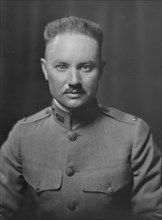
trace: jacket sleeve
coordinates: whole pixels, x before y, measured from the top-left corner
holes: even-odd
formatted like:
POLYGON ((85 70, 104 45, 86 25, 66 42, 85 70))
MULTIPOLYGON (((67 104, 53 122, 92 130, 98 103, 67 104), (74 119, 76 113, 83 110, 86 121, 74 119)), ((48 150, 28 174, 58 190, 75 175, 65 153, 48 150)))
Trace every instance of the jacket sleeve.
POLYGON ((136 130, 134 138, 134 142, 132 152, 132 160, 133 180, 132 201, 132 205, 133 211, 136 217, 135 219, 144 220, 158 220, 162 219, 162 200, 161 169, 161 154, 159 150, 154 142, 148 126, 143 120, 139 119, 137 121, 136 130))
POLYGON ((15 211, 17 211, 20 205, 20 203, 23 197, 25 188, 25 182, 23 178, 22 166, 20 152, 20 141, 19 143, 20 131, 21 123, 18 122, 14 127, 12 131, 11 131, 7 140, 2 146, 0 150, 0 220, 7 220, 12 218, 15 211))

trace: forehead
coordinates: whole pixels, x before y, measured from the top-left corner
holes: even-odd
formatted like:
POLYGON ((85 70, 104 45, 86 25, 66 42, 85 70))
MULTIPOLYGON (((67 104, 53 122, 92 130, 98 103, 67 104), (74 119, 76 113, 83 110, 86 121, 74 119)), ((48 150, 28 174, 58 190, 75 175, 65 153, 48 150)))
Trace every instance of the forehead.
POLYGON ((46 54, 47 58, 50 58, 52 56, 53 58, 56 57, 68 58, 68 56, 70 60, 70 57, 74 59, 75 58, 81 57, 90 58, 90 57, 95 59, 99 52, 99 46, 97 40, 96 40, 93 38, 86 35, 81 34, 77 33, 63 33, 65 34, 60 34, 58 35, 49 42, 47 43, 46 48, 46 54))

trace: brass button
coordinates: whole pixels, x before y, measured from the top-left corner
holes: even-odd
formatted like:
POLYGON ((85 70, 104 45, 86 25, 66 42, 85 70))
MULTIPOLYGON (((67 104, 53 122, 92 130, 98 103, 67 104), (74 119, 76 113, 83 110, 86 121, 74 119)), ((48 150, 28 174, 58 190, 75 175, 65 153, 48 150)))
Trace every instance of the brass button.
POLYGON ((109 186, 107 189, 107 191, 109 194, 113 194, 114 193, 114 189, 113 188, 109 186))
POLYGON ((66 171, 66 174, 69 176, 73 176, 75 173, 75 171, 72 167, 68 167, 66 171))
POLYGON ((75 201, 69 201, 67 204, 68 209, 72 211, 75 210, 77 205, 75 201))
POLYGON ((74 141, 78 140, 77 139, 77 133, 71 133, 73 134, 68 134, 68 139, 73 142, 74 141))
POLYGON ((36 189, 37 192, 41 191, 40 190, 40 186, 37 186, 36 189))
POLYGON ((132 119, 133 121, 137 121, 137 117, 135 115, 132 119))
POLYGON ((50 109, 47 109, 45 113, 48 115, 50 113, 50 109))

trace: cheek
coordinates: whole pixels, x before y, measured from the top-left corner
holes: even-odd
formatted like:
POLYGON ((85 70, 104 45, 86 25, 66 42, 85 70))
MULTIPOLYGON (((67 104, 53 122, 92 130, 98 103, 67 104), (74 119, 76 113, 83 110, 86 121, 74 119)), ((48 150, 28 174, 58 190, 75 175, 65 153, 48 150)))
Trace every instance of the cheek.
POLYGON ((54 75, 54 73, 49 73, 48 75, 48 79, 50 87, 51 88, 55 89, 59 88, 63 86, 63 80, 61 80, 61 78, 57 76, 54 75))
POLYGON ((49 76, 48 79, 50 88, 55 88, 57 86, 57 82, 53 77, 49 76))
POLYGON ((58 79, 56 79, 53 77, 48 76, 48 82, 50 91, 53 96, 57 96, 57 94, 59 94, 61 87, 57 80, 58 79))
POLYGON ((98 75, 96 76, 97 75, 89 77, 88 77, 84 79, 83 87, 87 90, 89 90, 91 92, 96 91, 97 87, 98 87, 98 83, 99 79, 98 75))

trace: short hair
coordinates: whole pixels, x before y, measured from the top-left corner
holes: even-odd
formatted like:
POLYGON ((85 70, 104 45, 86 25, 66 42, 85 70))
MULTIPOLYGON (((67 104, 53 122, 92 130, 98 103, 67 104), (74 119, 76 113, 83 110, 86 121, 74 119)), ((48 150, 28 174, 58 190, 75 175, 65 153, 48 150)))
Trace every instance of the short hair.
POLYGON ((59 19, 54 20, 47 24, 44 31, 44 39, 47 44, 49 42, 59 34, 68 33, 80 33, 94 38, 98 43, 101 50, 103 39, 103 32, 99 24, 96 24, 96 23, 86 19, 72 16, 68 17, 66 17, 59 19))

